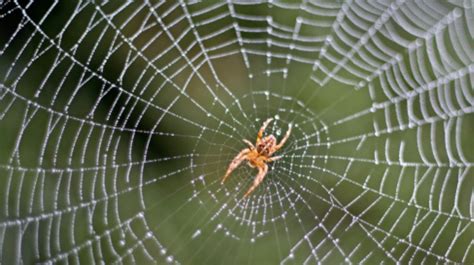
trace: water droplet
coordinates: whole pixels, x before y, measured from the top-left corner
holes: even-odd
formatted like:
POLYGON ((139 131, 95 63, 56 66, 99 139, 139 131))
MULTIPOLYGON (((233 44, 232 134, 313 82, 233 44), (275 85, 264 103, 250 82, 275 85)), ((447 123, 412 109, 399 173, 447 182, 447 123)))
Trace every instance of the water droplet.
POLYGON ((198 231, 197 229, 193 235, 192 234, 192 239, 196 239, 195 238, 201 235, 201 231, 199 228, 198 231))
POLYGON ((164 248, 163 247, 160 251, 160 252, 161 255, 165 255, 167 252, 168 251, 164 248))
POLYGON ((174 261, 174 257, 172 256, 168 256, 166 259, 166 260, 168 263, 172 263, 174 261))

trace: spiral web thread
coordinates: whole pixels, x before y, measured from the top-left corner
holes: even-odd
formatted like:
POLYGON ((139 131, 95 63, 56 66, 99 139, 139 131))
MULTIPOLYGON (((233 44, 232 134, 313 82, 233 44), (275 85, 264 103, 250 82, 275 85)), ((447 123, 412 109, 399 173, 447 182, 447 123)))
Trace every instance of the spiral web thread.
POLYGON ((119 263, 259 263, 309 264, 318 263, 474 263, 474 198, 473 183, 474 139, 474 13, 472 1, 293 1, 228 1, 224 2, 176 1, 75 1, 14 1, 0 1, 0 132, 0 263, 110 262, 119 263), (257 171, 244 164, 234 171, 224 186, 219 183, 230 161, 245 146, 242 137, 253 141, 262 122, 271 116, 275 119, 266 132, 281 139, 290 124, 294 127, 289 142, 277 153, 284 158, 273 163, 264 181, 248 199, 242 198, 257 171))

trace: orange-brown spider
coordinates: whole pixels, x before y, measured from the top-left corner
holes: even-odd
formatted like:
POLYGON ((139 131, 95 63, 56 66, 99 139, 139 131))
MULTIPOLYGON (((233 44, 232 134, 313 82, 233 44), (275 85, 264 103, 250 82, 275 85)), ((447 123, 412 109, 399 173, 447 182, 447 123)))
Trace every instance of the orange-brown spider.
POLYGON ((280 159, 282 156, 271 157, 272 155, 282 147, 288 139, 290 135, 292 127, 290 123, 288 130, 278 145, 274 135, 270 135, 263 138, 262 137, 265 130, 268 125, 273 119, 269 117, 263 124, 258 133, 255 146, 250 141, 245 139, 243 140, 249 147, 242 150, 231 162, 221 182, 222 185, 228 177, 244 160, 248 160, 248 165, 253 168, 258 167, 258 173, 252 185, 244 195, 244 198, 250 195, 259 185, 263 180, 268 171, 268 167, 267 163, 280 159))

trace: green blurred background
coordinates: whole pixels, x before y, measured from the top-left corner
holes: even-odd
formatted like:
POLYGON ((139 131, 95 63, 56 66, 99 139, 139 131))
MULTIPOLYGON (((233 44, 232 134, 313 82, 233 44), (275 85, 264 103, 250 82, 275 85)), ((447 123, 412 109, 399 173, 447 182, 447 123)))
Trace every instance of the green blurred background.
POLYGON ((0 263, 131 263, 234 264, 369 263, 474 263, 473 192, 473 115, 474 45, 472 33, 472 5, 467 1, 397 2, 281 1, 248 4, 244 2, 57 1, 0 1, 0 263), (253 141, 260 126, 269 116, 277 119, 267 131, 281 138, 291 122, 295 126, 288 142, 279 153, 285 157, 272 164, 264 182, 248 200, 241 199, 257 172, 244 164, 235 171, 224 186, 219 183, 230 161, 244 147, 243 138, 253 141))

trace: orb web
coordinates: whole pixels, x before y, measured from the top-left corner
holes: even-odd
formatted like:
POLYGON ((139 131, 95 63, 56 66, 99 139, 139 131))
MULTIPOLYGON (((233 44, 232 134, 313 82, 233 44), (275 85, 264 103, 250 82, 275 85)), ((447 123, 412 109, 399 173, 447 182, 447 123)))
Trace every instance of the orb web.
POLYGON ((0 1, 0 151, 0 263, 184 263, 281 263, 285 264, 340 263, 474 263, 473 127, 474 83, 474 16, 471 1, 276 1, 129 1, 53 1, 0 1), (286 145, 276 154, 284 157, 270 164, 266 178, 250 197, 242 198, 257 172, 244 163, 223 184, 219 183, 229 163, 245 146, 243 138, 253 142, 264 119, 275 118, 265 132, 281 139, 290 125, 294 128, 286 145))

